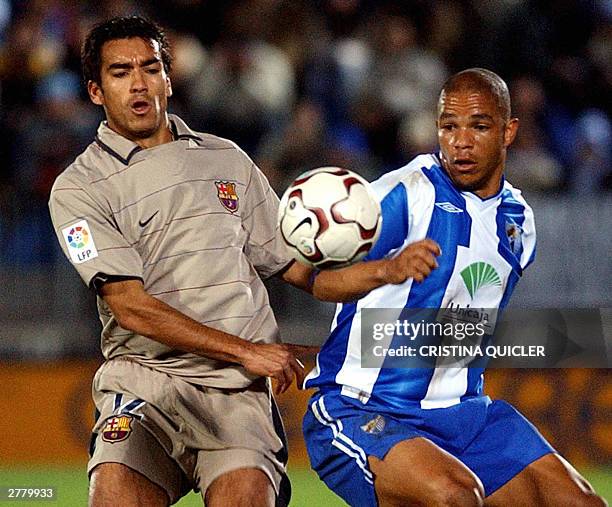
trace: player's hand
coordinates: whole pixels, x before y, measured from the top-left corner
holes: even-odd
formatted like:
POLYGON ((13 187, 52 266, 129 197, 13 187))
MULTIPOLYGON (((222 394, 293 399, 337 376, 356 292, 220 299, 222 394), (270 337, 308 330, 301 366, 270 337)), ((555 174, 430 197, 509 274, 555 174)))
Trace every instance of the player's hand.
POLYGON ((438 265, 436 258, 441 254, 441 250, 438 244, 434 241, 430 239, 425 239, 408 245, 396 258, 389 259, 385 267, 385 279, 387 283, 394 284, 400 284, 411 278, 418 282, 422 282, 438 265))
POLYGON ((298 388, 302 388, 305 376, 305 368, 296 356, 301 356, 315 354, 319 351, 319 347, 290 344, 278 344, 248 343, 244 357, 240 362, 248 372, 257 375, 271 377, 277 381, 275 391, 276 395, 284 392, 289 388, 295 376, 298 388))

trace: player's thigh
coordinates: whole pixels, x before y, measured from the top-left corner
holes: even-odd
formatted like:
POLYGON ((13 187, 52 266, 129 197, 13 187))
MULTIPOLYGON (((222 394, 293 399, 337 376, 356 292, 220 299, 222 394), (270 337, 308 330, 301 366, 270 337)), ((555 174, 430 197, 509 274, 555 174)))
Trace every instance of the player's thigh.
POLYGON ((270 480, 266 474, 261 470, 253 468, 243 468, 228 472, 220 476, 213 481, 204 494, 206 507, 225 507, 230 505, 234 507, 274 507, 276 498, 275 491, 270 480))
POLYGON ((149 480, 145 476, 126 466, 118 463, 103 463, 96 466, 93 470, 90 477, 89 502, 89 507, 117 507, 119 498, 121 506, 128 507, 165 507, 169 505, 169 497, 163 488, 149 480))
MULTIPOLYGON (((191 447, 198 449, 194 472, 194 478, 196 486, 204 496, 215 481, 225 475, 245 469, 255 469, 258 482, 239 483, 242 489, 252 484, 259 484, 262 480, 261 475, 269 480, 260 491, 267 491, 268 482, 273 485, 273 489, 282 499, 289 493, 286 489, 286 464, 288 456, 284 431, 278 410, 269 390, 267 382, 263 379, 252 384, 247 388, 238 390, 227 390, 205 387, 193 389, 189 386, 183 386, 179 392, 183 405, 180 410, 192 430, 193 442, 191 447)), ((240 491, 237 486, 233 490, 237 495, 240 491)))
POLYGON ((258 451, 244 448, 215 450, 203 450, 199 452, 195 471, 197 487, 201 492, 207 506, 214 505, 275 505, 288 505, 290 496, 290 488, 284 466, 271 460, 269 456, 258 451))
POLYGON ((368 457, 369 466, 375 477, 374 484, 380 506, 421 505, 441 505, 473 506, 482 505, 484 493, 480 480, 461 462, 426 438, 419 437, 399 442, 381 460, 373 456, 368 457))
POLYGON ((591 486, 567 461, 557 454, 552 453, 544 456, 532 463, 506 484, 485 499, 485 505, 492 507, 512 505, 531 505, 556 507, 573 506, 603 506, 607 503, 597 495, 591 486))

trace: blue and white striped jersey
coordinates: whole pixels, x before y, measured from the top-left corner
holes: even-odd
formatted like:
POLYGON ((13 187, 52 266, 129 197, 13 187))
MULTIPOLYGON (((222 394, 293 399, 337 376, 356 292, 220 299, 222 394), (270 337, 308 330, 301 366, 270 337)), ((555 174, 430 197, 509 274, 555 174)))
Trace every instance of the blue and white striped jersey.
POLYGON ((366 259, 380 259, 396 255, 409 244, 430 237, 440 245, 443 254, 437 258, 439 265, 423 283, 415 283, 410 279, 400 285, 386 285, 372 291, 358 301, 338 305, 329 337, 317 357, 316 366, 307 377, 305 384, 307 388, 317 387, 323 391, 341 389, 342 394, 359 400, 374 410, 401 412, 408 407, 435 408, 447 407, 483 393, 483 368, 361 368, 361 313, 363 308, 445 308, 451 305, 476 308, 504 308, 523 271, 533 260, 535 253, 535 231, 533 213, 517 189, 505 181, 496 195, 486 199, 456 189, 435 155, 419 155, 406 166, 386 174, 371 184, 380 201, 383 213, 383 229, 379 240, 366 259), (486 269, 489 274, 487 283, 473 284, 464 274, 474 269, 486 269))

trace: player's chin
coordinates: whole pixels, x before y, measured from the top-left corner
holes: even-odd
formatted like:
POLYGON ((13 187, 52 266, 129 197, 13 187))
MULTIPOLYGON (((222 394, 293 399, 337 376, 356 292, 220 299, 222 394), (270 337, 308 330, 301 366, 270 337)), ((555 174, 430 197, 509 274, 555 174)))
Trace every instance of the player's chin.
POLYGON ((472 192, 477 190, 481 187, 481 183, 480 179, 478 175, 462 173, 456 173, 452 174, 452 178, 453 182, 458 189, 462 191, 472 192))
POLYGON ((158 124, 149 120, 145 122, 141 121, 131 122, 130 129, 132 136, 137 139, 146 139, 152 136, 156 133, 159 128, 158 124))

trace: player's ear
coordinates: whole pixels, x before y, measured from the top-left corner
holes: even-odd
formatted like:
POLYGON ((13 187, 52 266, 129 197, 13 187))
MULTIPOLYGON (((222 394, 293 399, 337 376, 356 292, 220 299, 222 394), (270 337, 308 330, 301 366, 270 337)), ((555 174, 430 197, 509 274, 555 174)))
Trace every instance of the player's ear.
POLYGON ((506 122, 504 133, 504 145, 506 148, 512 144, 516 137, 518 130, 519 122, 518 118, 512 118, 506 122))
POLYGON ((87 88, 90 99, 94 104, 99 105, 104 105, 104 97, 102 89, 96 82, 90 80, 87 84, 87 88))
POLYGON ((167 97, 171 97, 173 92, 172 89, 171 81, 169 76, 166 76, 166 93, 167 97))

